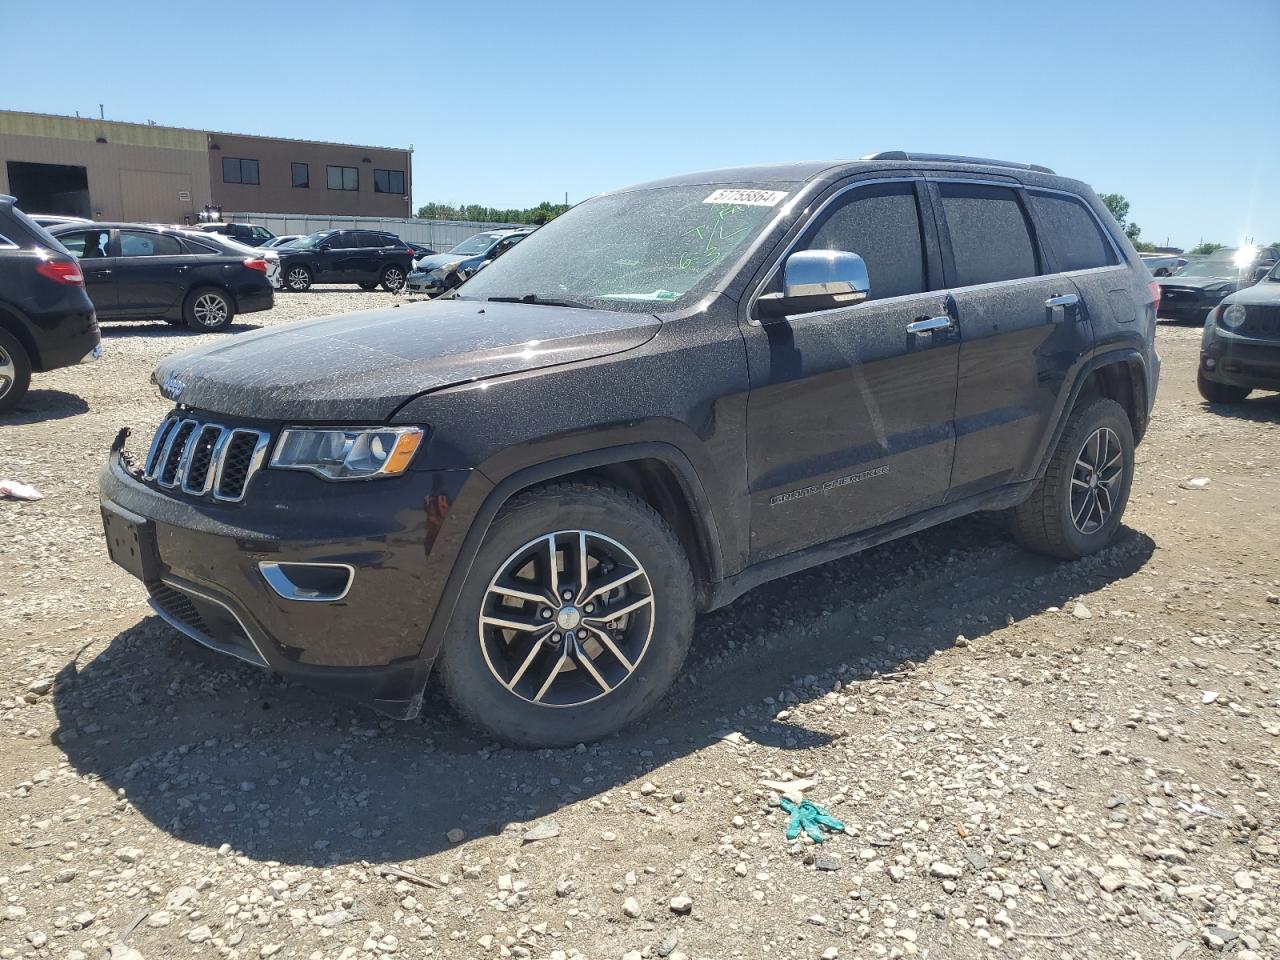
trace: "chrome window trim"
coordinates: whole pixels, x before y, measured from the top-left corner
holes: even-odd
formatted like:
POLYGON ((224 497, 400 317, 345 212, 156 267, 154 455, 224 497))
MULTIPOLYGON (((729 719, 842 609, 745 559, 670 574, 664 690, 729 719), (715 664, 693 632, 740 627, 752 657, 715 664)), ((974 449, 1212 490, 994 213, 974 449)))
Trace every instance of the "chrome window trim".
MULTIPOLYGON (((919 183, 927 181, 923 174, 863 179, 846 185, 827 197, 800 226, 800 230, 776 259, 748 298, 748 323, 753 326, 760 326, 762 322, 754 316, 757 302, 763 291, 772 281, 807 230, 831 204, 850 191, 867 186, 888 183, 919 183)), ((883 303, 940 291, 924 291, 914 294, 905 294, 898 297, 864 301, 820 311, 813 311, 793 316, 811 316, 830 313, 837 310, 845 310, 867 303, 883 303)), ((777 218, 769 227, 770 231, 776 226, 777 218)), ((925 238, 923 231, 920 239, 924 244, 925 238)))
POLYGON ((258 566, 259 572, 273 591, 283 599, 301 602, 338 602, 346 598, 354 583, 355 567, 347 563, 291 561, 259 561, 258 566), (340 593, 316 596, 307 596, 299 594, 296 586, 280 568, 284 564, 295 566, 316 567, 346 570, 348 575, 345 586, 340 593))
POLYGON ((18 245, 9 239, 6 235, 0 234, 0 249, 18 249, 18 245))

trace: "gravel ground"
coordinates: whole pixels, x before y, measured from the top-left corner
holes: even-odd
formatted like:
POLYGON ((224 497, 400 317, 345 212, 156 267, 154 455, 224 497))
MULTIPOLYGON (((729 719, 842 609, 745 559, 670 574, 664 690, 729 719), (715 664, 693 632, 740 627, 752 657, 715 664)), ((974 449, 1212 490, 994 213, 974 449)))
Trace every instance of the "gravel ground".
MULTIPOLYGON (((686 676, 656 718, 602 744, 565 751, 514 752, 475 737, 432 694, 421 721, 389 722, 199 649, 149 614, 140 585, 107 562, 97 514, 95 474, 119 425, 148 434, 167 408, 147 379, 154 361, 176 348, 224 339, 159 325, 109 325, 101 364, 40 376, 23 409, 0 425, 0 475, 32 483, 47 495, 40 503, 0 502, 0 623, 8 651, 0 674, 0 958, 355 957, 701 958, 1046 957, 1053 958, 1280 957, 1280 530, 1280 396, 1264 396, 1230 412, 1206 408, 1193 388, 1199 331, 1161 327, 1164 380, 1120 542, 1087 561, 1059 565, 1021 552, 982 520, 964 520, 765 587, 701 621, 686 676), (788 781, 846 823, 827 843, 787 842, 773 781, 788 781)), ((390 295, 321 288, 236 324, 241 329, 391 302, 390 295)))

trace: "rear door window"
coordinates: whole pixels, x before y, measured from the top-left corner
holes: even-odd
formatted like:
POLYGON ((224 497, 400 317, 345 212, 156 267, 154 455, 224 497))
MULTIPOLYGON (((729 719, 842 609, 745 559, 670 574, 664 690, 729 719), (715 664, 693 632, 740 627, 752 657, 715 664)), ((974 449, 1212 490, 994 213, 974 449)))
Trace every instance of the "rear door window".
POLYGON ((121 230, 119 236, 120 250, 121 256, 130 257, 165 256, 181 255, 185 252, 177 238, 163 234, 125 230, 121 230))
POLYGON ((928 288, 926 277, 925 251, 915 187, 912 182, 896 182, 855 188, 837 200, 820 217, 796 249, 801 250, 835 250, 858 254, 866 264, 870 286, 869 299, 881 299, 925 292, 928 288))
POLYGON ((976 184, 940 182, 939 187, 944 215, 949 231, 956 275, 953 286, 968 286, 1036 276, 1039 272, 1037 258, 1025 214, 1015 191, 1007 187, 976 184))
POLYGON ((1030 196, 1046 245, 1051 248, 1060 271, 1071 271, 1116 265, 1118 261, 1114 248, 1091 213, 1081 199, 1063 194, 1032 191, 1030 196))

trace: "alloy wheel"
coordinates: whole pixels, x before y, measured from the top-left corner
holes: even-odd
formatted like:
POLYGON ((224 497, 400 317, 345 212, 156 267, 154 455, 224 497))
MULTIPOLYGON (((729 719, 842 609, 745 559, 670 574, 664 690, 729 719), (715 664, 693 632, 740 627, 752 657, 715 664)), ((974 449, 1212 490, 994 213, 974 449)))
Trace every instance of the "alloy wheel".
POLYGON ((222 325, 228 320, 229 310, 226 300, 220 295, 213 293, 205 293, 197 298, 192 308, 193 316, 200 325, 206 327, 217 327, 222 325))
POLYGON ((1071 478, 1070 493, 1070 506, 1072 521, 1078 531, 1087 535, 1095 533, 1105 525, 1115 509, 1117 496, 1121 487, 1125 469, 1123 448, 1116 433, 1108 427, 1100 427, 1087 438, 1077 456, 1071 478))
POLYGON ((654 626, 655 600, 647 573, 632 552, 614 539, 589 530, 563 530, 543 536, 516 549, 501 566, 487 588, 478 620, 478 635, 486 663, 495 680, 516 697, 541 707, 577 707, 608 695, 633 675, 648 649, 654 626))
POLYGON ((17 374, 16 365, 11 356, 0 346, 0 398, 6 396, 14 386, 17 374))
POLYGON ((305 270, 301 268, 295 268, 289 272, 287 279, 288 284, 290 288, 296 291, 306 290, 309 285, 310 280, 309 276, 305 270))
POLYGON ((404 285, 405 279, 404 275, 398 268, 390 267, 384 271, 382 281, 388 290, 393 291, 399 290, 404 285))

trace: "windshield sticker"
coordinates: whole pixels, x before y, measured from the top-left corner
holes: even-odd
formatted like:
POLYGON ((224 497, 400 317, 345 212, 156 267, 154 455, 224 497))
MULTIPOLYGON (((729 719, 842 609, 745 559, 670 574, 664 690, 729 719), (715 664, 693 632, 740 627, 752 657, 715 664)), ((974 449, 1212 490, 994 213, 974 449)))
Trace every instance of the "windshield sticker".
POLYGON ((789 195, 785 191, 733 188, 725 188, 716 190, 701 202, 708 204, 730 204, 754 206, 774 207, 789 195))

